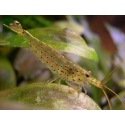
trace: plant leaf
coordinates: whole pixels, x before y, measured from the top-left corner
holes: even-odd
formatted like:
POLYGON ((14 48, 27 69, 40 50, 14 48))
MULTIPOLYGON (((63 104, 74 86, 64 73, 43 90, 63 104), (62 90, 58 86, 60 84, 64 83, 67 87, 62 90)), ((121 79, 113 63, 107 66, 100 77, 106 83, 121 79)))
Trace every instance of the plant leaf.
MULTIPOLYGON (((4 103, 5 101, 9 102, 10 100, 11 104, 14 102, 18 104, 20 103, 28 106, 27 107, 27 108, 32 109, 97 109, 95 110, 100 109, 98 105, 88 96, 83 93, 77 93, 77 91, 70 87, 63 85, 54 84, 48 83, 50 84, 44 84, 40 83, 38 84, 34 83, 34 84, 27 85, 19 87, 14 89, 10 89, 5 91, 0 92, 0 106, 2 102, 4 103)), ((8 108, 9 107, 4 107, 4 109, 8 108)), ((1 109, 1 105, 0 107, 1 109)))
MULTIPOLYGON (((98 57, 94 49, 90 47, 88 47, 84 40, 77 34, 73 31, 68 29, 63 29, 51 27, 47 28, 38 28, 29 30, 30 33, 37 38, 43 42, 44 42, 48 45, 61 52, 71 53, 72 54, 88 59, 96 62, 98 61, 98 57)), ((2 41, 0 44, 1 45, 6 45, 14 47, 28 47, 28 40, 20 36, 13 34, 11 34, 3 40, 2 41)))

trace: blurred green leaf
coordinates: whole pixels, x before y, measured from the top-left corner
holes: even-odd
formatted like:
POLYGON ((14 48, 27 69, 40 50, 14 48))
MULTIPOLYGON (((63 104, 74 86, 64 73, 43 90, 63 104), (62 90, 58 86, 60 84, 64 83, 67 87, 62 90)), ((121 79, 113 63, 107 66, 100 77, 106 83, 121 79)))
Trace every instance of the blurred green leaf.
MULTIPOLYGON (((44 42, 48 45, 61 52, 71 53, 78 56, 91 60, 96 62, 98 61, 98 57, 94 49, 90 47, 88 47, 84 40, 81 36, 77 34, 73 31, 68 29, 63 29, 51 27, 52 28, 38 28, 30 30, 29 31, 32 35, 39 39, 43 42, 44 42)), ((28 47, 28 40, 20 36, 14 34, 10 34, 8 37, 7 35, 3 41, 1 41, 0 45, 6 45, 14 47, 28 47)))
POLYGON ((18 15, 14 16, 10 15, 11 16, 7 15, 8 16, 4 15, 6 16, 2 16, 2 20, 0 20, 0 23, 3 24, 3 23, 8 24, 14 21, 14 20, 18 20, 20 23, 21 21, 21 23, 26 29, 31 28, 38 27, 42 27, 51 26, 52 25, 52 21, 51 21, 46 18, 44 17, 46 16, 43 16, 39 15, 41 16, 37 15, 36 16, 28 15, 21 15, 23 16, 18 15))
POLYGON ((16 77, 13 69, 10 63, 7 59, 0 57, 0 90, 2 90, 15 87, 16 85, 16 77))

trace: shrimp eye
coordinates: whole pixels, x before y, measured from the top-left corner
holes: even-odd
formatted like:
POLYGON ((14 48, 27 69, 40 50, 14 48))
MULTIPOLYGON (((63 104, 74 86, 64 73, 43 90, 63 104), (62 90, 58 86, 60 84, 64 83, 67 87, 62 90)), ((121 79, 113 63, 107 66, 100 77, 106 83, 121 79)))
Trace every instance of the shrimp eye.
POLYGON ((85 75, 86 77, 90 77, 90 75, 86 73, 85 75))
POLYGON ((89 71, 86 73, 85 74, 86 77, 90 77, 91 73, 91 71, 89 71))

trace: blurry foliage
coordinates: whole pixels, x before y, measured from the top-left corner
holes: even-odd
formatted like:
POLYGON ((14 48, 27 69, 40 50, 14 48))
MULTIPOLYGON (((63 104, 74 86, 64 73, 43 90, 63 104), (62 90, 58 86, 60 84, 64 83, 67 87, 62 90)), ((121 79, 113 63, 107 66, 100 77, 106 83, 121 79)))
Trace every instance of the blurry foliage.
POLYGON ((5 23, 6 24, 10 24, 8 23, 15 21, 13 20, 17 20, 22 23, 23 26, 27 29, 39 27, 44 27, 52 25, 52 22, 47 19, 45 18, 47 17, 41 16, 34 16, 30 15, 32 16, 2 16, 0 22, 1 24, 5 23))
MULTIPOLYGON (((0 25, 0 31, 2 31, 0 34, 0 51, 0 90, 7 89, 9 90, 1 91, 0 93, 1 103, 0 108, 7 108, 13 109, 13 105, 17 102, 17 108, 28 109, 38 108, 43 109, 76 109, 94 109, 99 109, 99 107, 88 97, 82 100, 83 102, 80 102, 80 106, 73 104, 74 100, 73 96, 64 98, 64 100, 60 100, 59 98, 62 98, 63 94, 70 93, 68 92, 64 92, 60 95, 56 86, 50 89, 51 85, 44 85, 54 77, 47 67, 40 62, 29 50, 23 48, 28 48, 28 40, 21 37, 0 25), (40 104, 41 106, 34 104, 34 98, 36 98, 38 90, 43 90, 43 86, 46 88, 40 98, 44 98, 40 104), (57 91, 53 95, 59 95, 57 103, 50 103, 54 99, 50 95, 48 96, 49 90, 52 96, 53 90, 57 91), (86 103, 83 108, 82 104, 87 98, 90 104, 88 108, 86 103), (35 82, 40 81, 41 85, 36 84, 23 86, 25 84, 35 82), (51 104, 51 106, 47 107, 48 104, 51 104), (44 94, 47 94, 45 99, 44 94), (21 85, 22 87, 15 87, 21 85), (45 102, 49 100, 49 103, 45 102), (6 104, 6 107, 2 106, 6 104), (15 88, 13 89, 8 89, 10 88, 15 88), (8 100, 3 100, 4 98, 8 100), (56 106, 53 104, 57 104, 56 106), (23 104, 26 103, 26 105, 23 104)), ((98 17, 96 19, 88 17, 78 16, 1 16, 0 24, 8 24, 16 20, 20 21, 22 26, 30 32, 36 37, 55 49, 74 62, 77 63, 86 69, 91 70, 94 76, 101 80, 103 79, 106 74, 112 70, 116 65, 116 58, 118 53, 113 50, 111 43, 106 51, 101 44, 102 41, 105 48, 109 44, 104 45, 105 37, 110 41, 108 32, 102 32, 106 31, 104 25, 104 21, 98 17), (88 46, 84 40, 80 35, 81 35, 87 40, 88 46), (91 31, 92 27, 98 35, 91 31), (86 27, 86 24, 91 26, 91 28, 86 27), (110 49, 112 52, 108 53, 110 49), (83 22, 87 21, 87 23, 83 22), (71 31, 74 30, 75 32, 71 31)), ((112 77, 107 85, 112 89, 117 92, 124 93, 124 83, 125 78, 124 74, 125 70, 120 67, 124 67, 124 62, 119 62, 117 66, 120 68, 114 71, 114 77, 112 77)), ((102 108, 107 109, 107 103, 105 98, 100 89, 92 86, 86 86, 87 92, 102 108)), ((117 101, 112 101, 113 109, 125 109, 125 107, 121 105, 114 95, 107 93, 111 99, 117 101)), ((125 94, 122 94, 123 101, 124 100, 125 94)), ((79 103, 78 99, 76 102, 79 103)))
POLYGON ((15 87, 16 85, 16 78, 14 70, 12 66, 9 61, 10 60, 5 59, 4 57, 0 57, 0 90, 2 90, 15 87))

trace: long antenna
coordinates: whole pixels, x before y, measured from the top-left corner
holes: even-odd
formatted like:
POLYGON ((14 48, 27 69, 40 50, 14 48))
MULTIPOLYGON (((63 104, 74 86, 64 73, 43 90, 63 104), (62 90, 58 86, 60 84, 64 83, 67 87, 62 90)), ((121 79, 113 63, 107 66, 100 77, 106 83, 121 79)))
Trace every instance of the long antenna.
POLYGON ((106 86, 104 86, 106 85, 102 86, 111 92, 115 95, 117 96, 117 97, 123 105, 125 105, 121 99, 119 95, 112 90, 106 86))
MULTIPOLYGON (((115 95, 116 95, 116 96, 120 101, 124 106, 125 104, 124 102, 123 104, 123 102, 118 94, 116 93, 111 89, 105 85, 110 79, 113 73, 118 67, 115 67, 112 71, 108 73, 102 81, 103 85, 103 88, 107 89, 109 91, 115 95)), ((104 94, 105 94, 106 98, 108 102, 110 108, 110 104, 111 104, 106 93, 104 89, 102 89, 104 94)))
POLYGON ((111 109, 112 109, 111 103, 108 97, 108 96, 105 91, 103 87, 102 90, 108 102, 110 110, 111 109))

